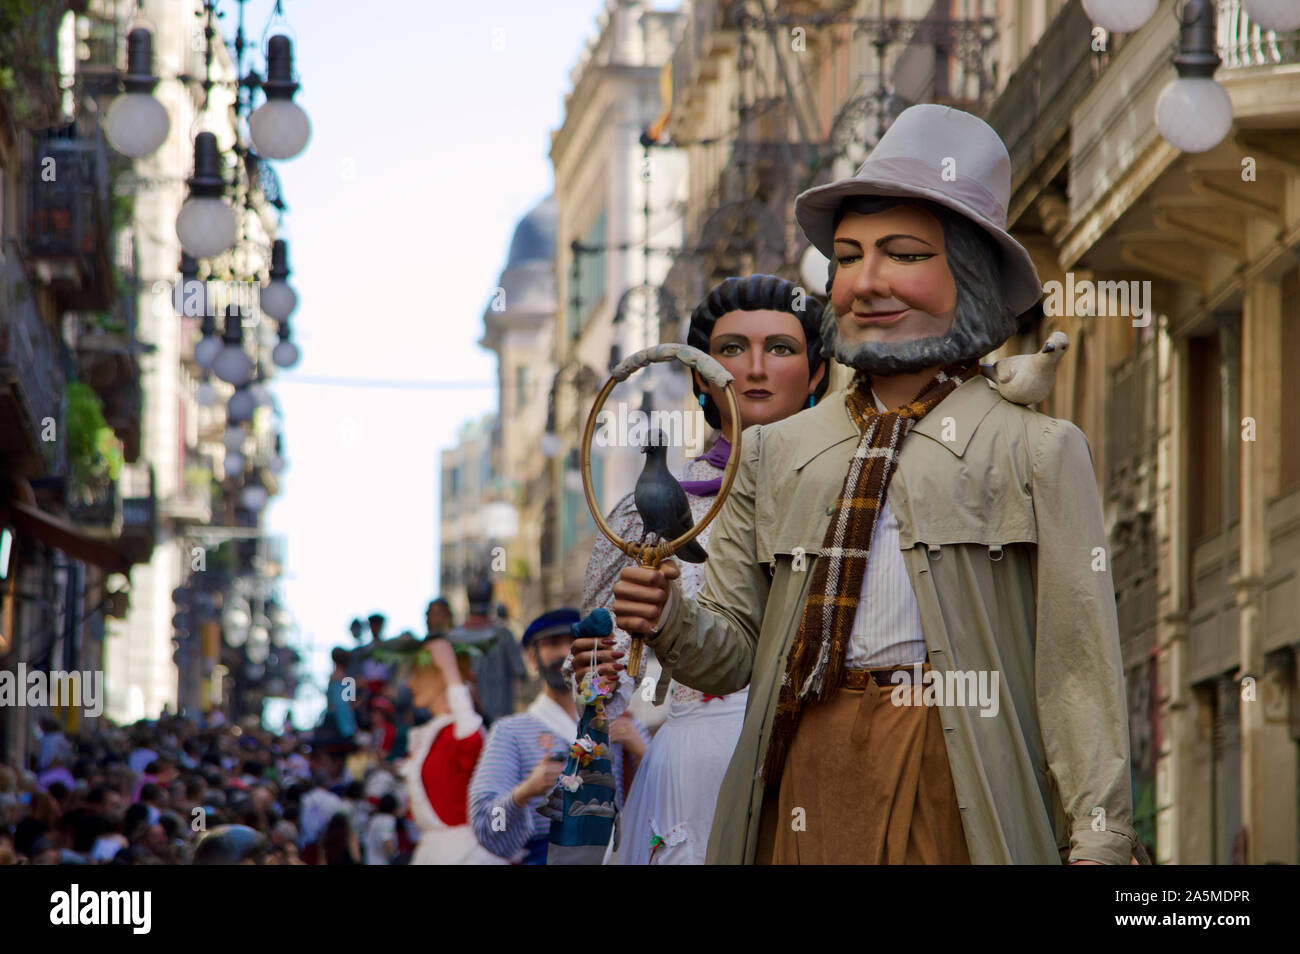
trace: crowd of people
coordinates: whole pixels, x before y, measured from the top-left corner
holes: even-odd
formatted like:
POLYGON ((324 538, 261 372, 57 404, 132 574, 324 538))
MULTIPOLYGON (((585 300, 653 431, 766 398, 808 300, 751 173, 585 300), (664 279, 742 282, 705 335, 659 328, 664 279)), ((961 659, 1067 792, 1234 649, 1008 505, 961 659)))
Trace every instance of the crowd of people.
MULTIPOLYGON (((250 859, 273 864, 357 864, 374 843, 391 858, 410 848, 395 824, 400 786, 393 774, 382 766, 359 781, 349 774, 346 760, 312 749, 310 733, 264 731, 253 719, 243 726, 227 723, 218 708, 200 723, 175 714, 125 727, 103 727, 71 737, 51 717, 44 720, 29 770, 0 765, 0 864, 188 864, 220 859, 243 831, 257 834, 246 840, 250 859)), ((355 754, 365 762, 369 753, 360 747, 355 754)))
MULTIPOLYGON (((164 713, 162 718, 119 727, 102 718, 96 728, 69 734, 52 715, 39 720, 25 768, 0 765, 0 864, 189 864, 250 862, 276 864, 383 865, 409 862, 419 840, 401 770, 411 733, 434 717, 415 703, 400 656, 412 635, 383 640, 384 616, 369 617, 370 643, 359 620, 351 625, 355 646, 336 649, 324 716, 313 730, 297 732, 287 717, 279 732, 266 731, 255 716, 233 725, 219 707, 196 717, 164 713), (387 645, 399 647, 386 657, 387 645)), ((462 628, 452 627, 449 602, 438 598, 427 607, 431 632, 483 633, 494 641, 493 652, 478 655, 483 697, 498 716, 513 711, 515 694, 529 680, 516 639, 497 617, 489 618, 491 587, 486 582, 462 628)))

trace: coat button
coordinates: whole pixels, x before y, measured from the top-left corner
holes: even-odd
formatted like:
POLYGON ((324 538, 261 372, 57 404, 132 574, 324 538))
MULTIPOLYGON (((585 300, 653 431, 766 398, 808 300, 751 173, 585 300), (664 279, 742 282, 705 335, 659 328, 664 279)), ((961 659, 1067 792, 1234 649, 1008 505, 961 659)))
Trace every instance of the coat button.
POLYGON ((834 505, 832 505, 827 507, 825 512, 827 516, 833 515, 836 509, 834 505))

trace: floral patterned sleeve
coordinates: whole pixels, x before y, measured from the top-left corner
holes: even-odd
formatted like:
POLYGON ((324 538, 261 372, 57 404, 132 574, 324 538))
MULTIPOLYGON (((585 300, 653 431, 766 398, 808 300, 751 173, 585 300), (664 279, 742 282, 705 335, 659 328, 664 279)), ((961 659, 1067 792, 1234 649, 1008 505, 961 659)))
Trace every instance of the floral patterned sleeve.
MULTIPOLYGON (((581 610, 584 617, 601 606, 612 611, 614 598, 612 590, 623 568, 634 565, 633 560, 617 548, 602 534, 598 534, 590 557, 585 576, 581 610)), ((639 540, 642 534, 643 526, 632 496, 628 493, 608 514, 607 521, 616 534, 624 540, 639 540)), ((636 684, 626 672, 621 672, 617 691, 605 704, 606 717, 612 721, 625 711, 636 688, 636 684)), ((616 641, 614 648, 627 653, 632 638, 616 625, 612 635, 616 641)), ((565 660, 564 669, 572 687, 573 659, 572 654, 565 660)))

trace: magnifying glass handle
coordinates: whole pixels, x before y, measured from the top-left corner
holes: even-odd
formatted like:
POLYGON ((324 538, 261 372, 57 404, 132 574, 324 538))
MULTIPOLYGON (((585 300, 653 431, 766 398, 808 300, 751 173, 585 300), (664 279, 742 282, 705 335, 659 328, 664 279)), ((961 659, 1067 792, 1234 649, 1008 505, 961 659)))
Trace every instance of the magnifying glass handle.
POLYGON ((634 636, 631 641, 627 658, 626 672, 635 684, 639 680, 645 640, 640 637, 634 636))

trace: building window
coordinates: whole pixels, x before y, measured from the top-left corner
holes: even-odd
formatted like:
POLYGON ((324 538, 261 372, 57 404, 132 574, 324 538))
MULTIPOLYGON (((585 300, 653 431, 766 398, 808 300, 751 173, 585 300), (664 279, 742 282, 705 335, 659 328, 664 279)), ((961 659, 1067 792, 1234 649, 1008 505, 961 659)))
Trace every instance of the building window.
POLYGON ((1300 365, 1300 268, 1292 270, 1281 282, 1282 327, 1281 331, 1282 367, 1280 403, 1281 435, 1279 485, 1283 492, 1300 488, 1300 441, 1291 438, 1300 433, 1300 377, 1296 370, 1300 365))
MULTIPOLYGON (((566 486, 561 491, 561 559, 565 559, 582 535, 598 531, 587 507, 585 495, 580 489, 576 491, 566 486)), ((603 500, 603 480, 604 460, 594 457, 591 463, 591 471, 593 491, 598 502, 603 500)))
POLYGON ((1223 528, 1222 427, 1223 418, 1219 339, 1217 334, 1188 340, 1188 478, 1189 540, 1194 545, 1218 533, 1223 528))
POLYGON ((577 255, 570 277, 571 286, 575 275, 577 279, 576 287, 569 288, 569 300, 567 304, 567 332, 570 340, 576 338, 582 326, 592 311, 601 301, 605 293, 607 252, 603 248, 607 239, 607 214, 602 208, 580 241, 583 246, 601 248, 600 251, 584 252, 577 255))
POLYGON ((517 413, 522 411, 527 403, 527 391, 529 382, 528 377, 528 367, 522 365, 515 368, 515 410, 517 413))

